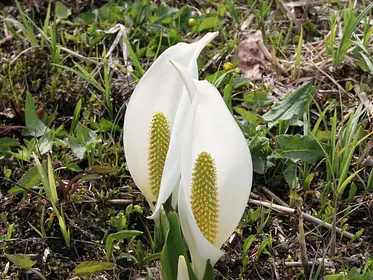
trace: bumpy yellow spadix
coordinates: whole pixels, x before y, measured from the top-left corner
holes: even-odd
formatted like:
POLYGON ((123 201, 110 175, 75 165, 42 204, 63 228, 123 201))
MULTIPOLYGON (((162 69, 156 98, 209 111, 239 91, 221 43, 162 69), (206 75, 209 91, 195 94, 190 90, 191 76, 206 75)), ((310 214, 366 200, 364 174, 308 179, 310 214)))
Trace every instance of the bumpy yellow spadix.
POLYGON ((192 177, 191 196, 190 200, 193 214, 200 230, 208 241, 213 244, 215 241, 217 233, 219 209, 218 205, 217 178, 215 164, 210 154, 206 152, 203 152, 197 156, 193 170, 192 177))
POLYGON ((158 209, 169 197, 174 188, 178 185, 180 178, 179 150, 183 143, 178 137, 180 133, 174 133, 182 128, 186 113, 190 104, 187 97, 187 93, 180 78, 169 61, 174 60, 184 66, 192 77, 198 78, 197 58, 204 47, 215 37, 218 33, 208 33, 200 40, 190 44, 180 43, 165 50, 146 72, 139 82, 131 96, 126 109, 124 124, 124 147, 127 167, 134 181, 145 197, 152 211, 154 211, 157 203, 158 209), (171 186, 163 191, 162 185, 171 186))
POLYGON ((168 122, 165 116, 162 112, 156 112, 153 116, 150 126, 149 133, 149 148, 148 161, 149 165, 148 170, 149 182, 152 193, 155 198, 158 198, 162 175, 170 140, 170 131, 169 127, 168 122))

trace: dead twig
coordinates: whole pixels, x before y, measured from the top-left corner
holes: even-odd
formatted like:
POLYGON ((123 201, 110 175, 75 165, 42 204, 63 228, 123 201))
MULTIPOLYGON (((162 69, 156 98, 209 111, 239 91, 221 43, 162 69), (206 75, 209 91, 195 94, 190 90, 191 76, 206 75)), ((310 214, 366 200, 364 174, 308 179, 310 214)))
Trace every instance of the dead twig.
POLYGON ((303 217, 302 212, 299 206, 297 207, 297 211, 299 215, 299 237, 300 253, 300 257, 301 263, 302 263, 306 273, 308 274, 309 272, 309 267, 310 269, 308 258, 306 242, 303 224, 303 217))
POLYGON ((272 58, 272 56, 270 52, 269 52, 267 48, 261 40, 257 40, 256 42, 259 48, 267 60, 271 62, 274 66, 278 68, 285 77, 289 76, 289 75, 285 69, 279 62, 277 59, 278 58, 272 58), (274 60, 276 61, 273 61, 274 60))
MULTIPOLYGON (((253 199, 249 199, 248 203, 252 204, 266 207, 277 211, 284 214, 290 215, 295 214, 296 210, 292 208, 286 207, 272 203, 265 202, 253 199)), ((332 224, 326 222, 312 216, 306 213, 302 212, 302 217, 303 215, 304 220, 306 220, 313 223, 328 229, 332 229, 332 224)), ((343 229, 336 227, 336 231, 339 235, 340 233, 345 238, 350 240, 354 238, 355 235, 349 232, 345 231, 344 230, 342 234, 342 230, 343 229)))
POLYGON ((275 194, 267 188, 266 187, 262 187, 261 189, 276 202, 281 205, 285 207, 289 207, 290 206, 275 194))
MULTIPOLYGON (((309 261, 308 264, 310 266, 317 265, 321 265, 328 268, 333 268, 334 266, 332 262, 314 261, 316 262, 309 261)), ((300 262, 286 262, 284 263, 285 267, 303 267, 303 266, 302 262, 298 261, 300 262)))

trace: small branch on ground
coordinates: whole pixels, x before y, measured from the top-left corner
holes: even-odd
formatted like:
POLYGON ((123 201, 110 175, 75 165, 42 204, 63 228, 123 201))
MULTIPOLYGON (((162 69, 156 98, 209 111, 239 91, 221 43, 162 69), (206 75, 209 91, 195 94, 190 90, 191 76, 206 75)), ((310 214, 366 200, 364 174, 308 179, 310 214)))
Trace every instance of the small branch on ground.
MULTIPOLYGON (((253 199, 249 199, 248 202, 251 204, 262 206, 275 210, 281 213, 289 215, 294 214, 295 214, 296 210, 292 208, 286 207, 272 203, 265 202, 253 199)), ((332 229, 332 224, 325 222, 306 213, 302 212, 303 219, 328 229, 332 229)), ((343 237, 347 239, 351 240, 354 238, 354 234, 350 233, 351 232, 343 231, 343 233, 341 228, 336 227, 336 231, 338 234, 342 234, 343 237)))

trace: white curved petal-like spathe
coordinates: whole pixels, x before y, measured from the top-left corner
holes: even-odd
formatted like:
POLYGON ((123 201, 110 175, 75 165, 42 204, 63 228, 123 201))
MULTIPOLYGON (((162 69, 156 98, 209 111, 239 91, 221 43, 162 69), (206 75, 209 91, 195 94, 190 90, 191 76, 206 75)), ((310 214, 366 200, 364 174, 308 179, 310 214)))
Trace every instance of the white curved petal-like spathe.
POLYGON ((249 198, 252 182, 252 172, 253 174, 251 155, 245 138, 241 130, 233 117, 229 111, 218 90, 212 85, 206 81, 196 81, 197 89, 196 100, 197 98, 197 107, 193 127, 191 131, 192 136, 191 153, 190 153, 192 165, 202 151, 210 153, 215 163, 217 174, 217 178, 219 198, 219 221, 217 237, 214 246, 220 248, 233 232, 241 219, 249 198))
POLYGON ((184 256, 180 255, 178 261, 178 265, 177 280, 190 280, 188 271, 186 263, 184 256))
POLYGON ((225 253, 219 249, 209 242, 203 235, 199 228, 193 215, 189 200, 191 196, 187 196, 186 188, 184 188, 182 183, 179 190, 178 212, 179 211, 180 222, 183 234, 186 241, 191 255, 192 263, 193 270, 198 279, 203 279, 204 273, 208 259, 213 267, 220 258, 225 253))
POLYGON ((179 205, 178 209, 182 231, 187 242, 190 253, 191 253, 193 269, 198 279, 202 279, 203 277, 206 266, 208 260, 210 260, 211 265, 214 265, 220 258, 224 254, 221 250, 212 244, 204 237, 197 224, 191 209, 190 200, 190 193, 192 166, 190 153, 192 145, 193 135, 192 131, 195 119, 197 106, 197 99, 194 99, 193 101, 185 123, 185 129, 182 134, 182 136, 185 140, 184 146, 181 153, 181 180, 179 190, 179 197, 178 201, 179 205))
MULTIPOLYGON (((145 196, 153 211, 155 206, 151 203, 156 200, 149 187, 148 180, 148 147, 149 127, 154 113, 161 112, 166 116, 172 131, 176 113, 178 109, 184 86, 173 67, 168 61, 172 60, 176 61, 188 69, 191 76, 197 78, 198 74, 197 62, 197 58, 202 49, 218 34, 216 33, 208 33, 200 40, 192 44, 180 43, 167 49, 153 64, 144 75, 136 87, 131 97, 126 109, 124 125, 124 142, 125 154, 128 168, 136 184, 145 196)), ((171 143, 173 141, 171 135, 171 143)))
MULTIPOLYGON (((220 256, 217 251, 213 251, 211 247, 218 250, 229 237, 238 225, 247 204, 251 189, 252 177, 252 165, 251 156, 245 138, 233 117, 227 108, 217 89, 206 81, 198 81, 194 80, 196 92, 190 112, 185 123, 184 145, 181 158, 181 177, 182 182, 179 195, 179 212, 182 229, 192 256, 193 266, 199 279, 203 277, 204 266, 209 258, 213 266, 220 256), (219 197, 219 220, 217 237, 213 245, 208 242, 199 229, 192 212, 190 204, 191 188, 191 176, 194 164, 198 156, 202 152, 210 153, 215 162, 219 197)), ((186 71, 177 65, 184 80, 191 79, 186 71)))

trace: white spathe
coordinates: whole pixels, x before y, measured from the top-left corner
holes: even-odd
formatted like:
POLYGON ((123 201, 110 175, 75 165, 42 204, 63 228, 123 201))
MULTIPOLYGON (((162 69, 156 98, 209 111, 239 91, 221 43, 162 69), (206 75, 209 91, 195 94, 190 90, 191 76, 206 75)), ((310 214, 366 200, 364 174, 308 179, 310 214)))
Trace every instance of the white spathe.
POLYGON ((206 81, 198 81, 192 78, 186 69, 177 62, 172 62, 184 82, 189 94, 193 99, 192 104, 185 121, 182 136, 184 140, 183 147, 181 151, 181 177, 178 202, 178 208, 182 230, 191 254, 193 268, 198 278, 202 280, 207 260, 210 260, 212 267, 223 254, 220 249, 224 242, 228 239, 239 223, 247 204, 251 189, 253 172, 251 155, 246 141, 238 125, 226 106, 218 90, 211 84, 206 81), (213 159, 216 167, 219 211, 217 236, 213 244, 208 241, 199 229, 191 207, 191 183, 193 167, 197 158, 203 152, 209 153, 213 159))
POLYGON ((156 209, 153 202, 157 200, 152 193, 149 185, 148 170, 148 160, 149 130, 152 117, 157 112, 162 112, 167 119, 171 132, 170 145, 165 164, 167 168, 167 172, 163 172, 167 184, 173 185, 173 188, 167 188, 168 194, 161 190, 159 195, 163 204, 170 195, 172 191, 178 183, 180 177, 179 158, 174 166, 172 166, 174 150, 179 148, 179 142, 174 139, 177 134, 173 133, 174 127, 182 124, 183 116, 188 110, 184 107, 190 104, 186 96, 182 98, 182 96, 187 94, 184 89, 184 85, 175 71, 169 61, 174 60, 187 69, 188 73, 193 77, 198 78, 197 58, 202 50, 218 33, 207 33, 202 39, 192 44, 180 43, 167 49, 152 65, 140 80, 131 97, 126 110, 124 124, 124 146, 127 165, 132 177, 134 181, 146 198, 152 210, 156 209), (171 153, 171 159, 168 157, 171 153))

